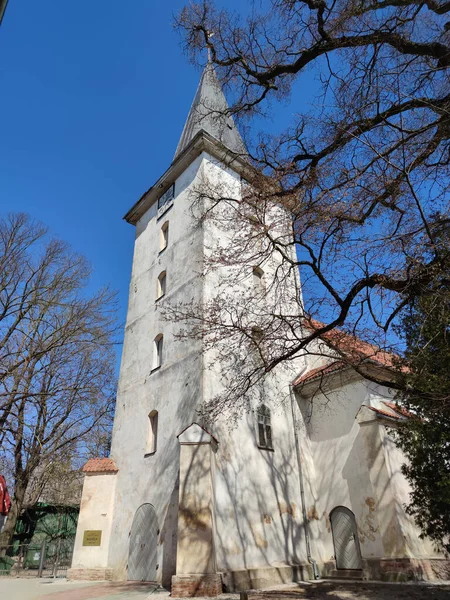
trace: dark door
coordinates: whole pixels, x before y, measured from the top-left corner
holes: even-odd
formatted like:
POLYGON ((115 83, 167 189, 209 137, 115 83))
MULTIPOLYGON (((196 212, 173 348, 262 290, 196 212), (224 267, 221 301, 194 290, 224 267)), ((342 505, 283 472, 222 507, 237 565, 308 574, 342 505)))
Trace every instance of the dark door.
POLYGON ((155 581, 157 568, 157 550, 158 532, 157 517, 154 508, 151 504, 143 504, 138 509, 134 517, 130 535, 130 540, 128 564, 128 580, 135 581, 155 581))
POLYGON ((333 539, 334 544, 337 569, 362 569, 362 561, 355 517, 352 511, 345 507, 340 506, 333 509, 330 516, 333 539))

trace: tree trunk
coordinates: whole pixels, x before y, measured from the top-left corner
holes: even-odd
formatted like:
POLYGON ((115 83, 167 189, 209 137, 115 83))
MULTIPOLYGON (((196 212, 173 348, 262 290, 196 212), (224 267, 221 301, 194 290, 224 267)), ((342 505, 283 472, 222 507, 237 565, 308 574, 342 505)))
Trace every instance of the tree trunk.
POLYGON ((22 508, 25 495, 26 486, 18 484, 16 488, 14 495, 12 499, 10 511, 7 517, 3 530, 0 535, 0 556, 6 555, 7 547, 11 544, 17 521, 20 515, 22 508))

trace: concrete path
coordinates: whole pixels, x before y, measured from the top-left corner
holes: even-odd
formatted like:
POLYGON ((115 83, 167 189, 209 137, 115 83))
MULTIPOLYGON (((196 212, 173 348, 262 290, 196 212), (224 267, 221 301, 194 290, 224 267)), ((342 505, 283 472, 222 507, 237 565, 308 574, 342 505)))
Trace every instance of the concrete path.
POLYGON ((91 599, 108 600, 147 600, 151 594, 152 599, 162 600, 162 596, 169 597, 169 593, 163 589, 160 593, 154 584, 131 582, 124 583, 108 582, 71 582, 64 579, 42 579, 0 578, 0 600, 87 600, 91 599))
MULTIPOLYGON (((450 585, 417 583, 399 584, 389 584, 366 582, 320 581, 316 582, 307 582, 296 585, 279 586, 270 590, 249 592, 249 600, 446 600, 450 600, 450 585)), ((109 582, 69 582, 65 580, 0 578, 0 600, 88 600, 92 599, 105 600, 170 600, 168 591, 157 588, 154 584, 109 582)), ((216 600, 239 600, 239 594, 222 594, 216 600)))

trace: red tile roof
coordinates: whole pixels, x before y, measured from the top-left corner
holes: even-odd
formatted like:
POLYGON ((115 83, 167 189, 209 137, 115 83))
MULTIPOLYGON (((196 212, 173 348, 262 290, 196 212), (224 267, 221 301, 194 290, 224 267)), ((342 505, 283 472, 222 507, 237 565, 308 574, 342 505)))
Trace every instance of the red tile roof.
POLYGON ((341 361, 336 361, 326 365, 324 365, 311 370, 295 379, 293 385, 295 386, 301 383, 309 382, 320 378, 325 375, 337 371, 349 366, 341 361))
POLYGON ((401 416, 397 414, 390 413, 386 411, 373 407, 365 405, 362 405, 383 417, 388 417, 392 419, 399 420, 401 420, 401 416))
POLYGON ((109 458, 90 458, 87 462, 82 469, 82 472, 87 473, 115 473, 119 471, 115 464, 113 459, 109 458))
MULTIPOLYGON (((324 333, 319 336, 323 341, 327 342, 333 347, 337 349, 348 357, 356 360, 359 359, 372 360, 382 365, 389 367, 393 367, 398 356, 384 351, 378 347, 339 329, 334 329, 324 333)), ((307 328, 314 331, 322 329, 326 325, 313 319, 305 319, 304 323, 307 328)))
MULTIPOLYGON (((362 363, 372 362, 384 367, 391 368, 395 366, 397 356, 384 351, 374 345, 364 341, 339 329, 334 329, 319 335, 319 339, 330 345, 330 349, 335 349, 343 354, 343 359, 336 360, 324 366, 313 369, 294 380, 293 386, 316 380, 330 373, 346 368, 351 367, 352 362, 356 366, 362 363)), ((304 323, 307 328, 313 331, 321 329, 326 325, 313 319, 305 319, 304 323)))
POLYGON ((413 415, 408 411, 402 407, 392 402, 384 401, 383 402, 384 404, 396 412, 400 414, 405 417, 412 417, 413 415))

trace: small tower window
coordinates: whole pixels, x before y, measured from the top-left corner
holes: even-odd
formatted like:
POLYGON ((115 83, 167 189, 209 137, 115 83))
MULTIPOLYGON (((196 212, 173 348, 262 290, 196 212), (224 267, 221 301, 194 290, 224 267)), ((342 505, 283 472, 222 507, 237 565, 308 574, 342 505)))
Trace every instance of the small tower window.
POLYGON ((161 217, 173 204, 175 192, 175 184, 172 184, 158 199, 158 203, 157 218, 161 217))
POLYGON ((154 341, 154 346, 153 365, 152 370, 155 370, 161 367, 162 363, 163 345, 163 335, 159 334, 154 341))
POLYGON ((264 275, 264 271, 259 267, 254 267, 253 270, 253 283, 254 287, 257 292, 263 292, 265 289, 264 275))
POLYGON ((273 449, 272 437, 271 422, 270 410, 266 405, 262 404, 257 410, 258 439, 258 447, 268 449, 273 449))
POLYGON ((168 245, 169 233, 169 223, 167 220, 162 226, 160 232, 160 247, 159 251, 161 252, 166 249, 167 245, 168 245))
POLYGON ((156 299, 158 299, 165 295, 166 291, 166 272, 164 271, 158 276, 157 285, 157 294, 156 299))
POLYGON ((251 333, 252 349, 252 354, 256 360, 260 360, 262 357, 262 352, 263 350, 262 345, 264 334, 261 328, 257 327, 252 327, 251 333))
POLYGON ((148 431, 146 449, 146 454, 151 454, 156 452, 157 446, 157 440, 158 418, 158 413, 155 409, 149 413, 148 418, 148 431))
POLYGON ((253 342, 258 345, 262 342, 264 335, 263 331, 260 327, 254 326, 251 330, 253 342))

